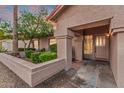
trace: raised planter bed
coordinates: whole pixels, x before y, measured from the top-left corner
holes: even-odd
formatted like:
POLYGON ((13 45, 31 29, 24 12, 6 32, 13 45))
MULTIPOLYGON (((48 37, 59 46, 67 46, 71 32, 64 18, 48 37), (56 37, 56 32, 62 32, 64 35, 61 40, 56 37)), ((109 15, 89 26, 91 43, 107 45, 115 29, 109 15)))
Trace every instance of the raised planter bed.
POLYGON ((34 64, 30 62, 26 61, 16 57, 3 53, 0 53, 0 61, 5 65, 16 74, 29 85, 32 87, 36 86, 37 85, 47 79, 59 72, 65 68, 65 60, 61 58, 62 59, 57 59, 49 61, 44 63, 34 64))

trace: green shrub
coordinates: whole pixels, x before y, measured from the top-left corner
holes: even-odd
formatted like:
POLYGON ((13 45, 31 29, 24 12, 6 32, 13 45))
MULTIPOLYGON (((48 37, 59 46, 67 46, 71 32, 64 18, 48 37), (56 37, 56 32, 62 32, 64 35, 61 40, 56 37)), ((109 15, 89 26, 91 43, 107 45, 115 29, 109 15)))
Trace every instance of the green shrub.
POLYGON ((37 49, 33 48, 26 48, 26 50, 30 50, 35 51, 37 49))
POLYGON ((18 51, 24 51, 26 49, 22 48, 18 48, 18 51))
POLYGON ((33 51, 31 50, 27 50, 26 49, 25 54, 27 58, 31 58, 31 53, 33 53, 33 51))
POLYGON ((39 59, 42 63, 43 62, 51 60, 56 59, 57 55, 56 53, 52 52, 43 52, 45 53, 41 53, 39 57, 39 59))
POLYGON ((45 52, 46 50, 47 49, 43 48, 39 51, 41 52, 45 52))
POLYGON ((35 51, 37 49, 33 48, 18 48, 18 51, 22 51, 29 50, 35 51))
POLYGON ((5 47, 0 46, 0 52, 6 52, 8 50, 4 48, 5 47))
POLYGON ((57 44, 54 44, 50 45, 50 51, 53 52, 57 52, 57 44))
POLYGON ((40 53, 31 53, 31 59, 33 63, 39 63, 39 57, 40 53))

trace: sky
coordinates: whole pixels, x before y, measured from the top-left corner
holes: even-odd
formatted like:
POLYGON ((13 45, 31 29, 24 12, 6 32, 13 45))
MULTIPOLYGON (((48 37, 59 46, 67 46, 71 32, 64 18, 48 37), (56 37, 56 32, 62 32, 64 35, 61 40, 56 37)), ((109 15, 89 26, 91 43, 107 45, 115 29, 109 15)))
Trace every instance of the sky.
MULTIPOLYGON (((55 5, 20 5, 19 4, 18 9, 19 14, 21 11, 27 10, 33 13, 38 12, 39 11, 41 7, 45 7, 48 11, 49 15, 51 12, 55 7, 55 5)), ((0 19, 6 20, 10 22, 11 23, 12 23, 13 17, 13 6, 11 5, 0 5, 0 19)))

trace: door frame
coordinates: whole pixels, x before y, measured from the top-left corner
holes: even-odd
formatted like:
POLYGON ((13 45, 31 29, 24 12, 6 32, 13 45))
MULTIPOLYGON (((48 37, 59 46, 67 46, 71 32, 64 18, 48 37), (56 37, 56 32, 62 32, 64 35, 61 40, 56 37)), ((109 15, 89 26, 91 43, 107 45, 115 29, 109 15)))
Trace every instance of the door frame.
POLYGON ((93 45, 94 49, 93 51, 94 51, 93 55, 95 60, 110 61, 110 36, 108 36, 108 59, 101 58, 97 58, 96 55, 96 47, 95 42, 96 40, 96 36, 103 36, 107 37, 106 34, 107 33, 102 34, 95 34, 93 35, 94 39, 93 45))
POLYGON ((83 41, 82 46, 83 50, 82 53, 83 51, 82 55, 83 53, 82 58, 84 60, 95 60, 106 61, 110 61, 110 35, 108 38, 108 44, 109 42, 108 49, 108 59, 100 59, 96 58, 96 54, 95 56, 96 52, 96 48, 95 43, 96 36, 100 35, 98 36, 102 35, 100 36, 105 36, 106 34, 107 33, 102 34, 104 33, 101 34, 89 34, 87 35, 92 35, 93 37, 93 52, 92 57, 93 55, 92 59, 88 58, 85 58, 84 55, 84 36, 86 35, 83 35, 83 39, 82 43, 83 41))

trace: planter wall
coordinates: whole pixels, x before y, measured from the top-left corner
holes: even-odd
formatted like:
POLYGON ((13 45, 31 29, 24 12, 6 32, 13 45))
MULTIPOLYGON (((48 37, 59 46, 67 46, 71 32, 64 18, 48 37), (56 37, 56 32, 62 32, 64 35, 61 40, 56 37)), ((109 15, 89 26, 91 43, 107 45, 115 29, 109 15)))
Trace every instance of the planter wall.
POLYGON ((4 53, 0 53, 0 61, 5 65, 16 74, 29 85, 32 87, 36 86, 37 85, 47 79, 59 72, 65 68, 65 60, 61 58, 62 59, 57 59, 53 60, 43 63, 38 64, 34 64, 30 62, 28 62, 19 58, 14 57, 10 55, 8 55, 4 53))

